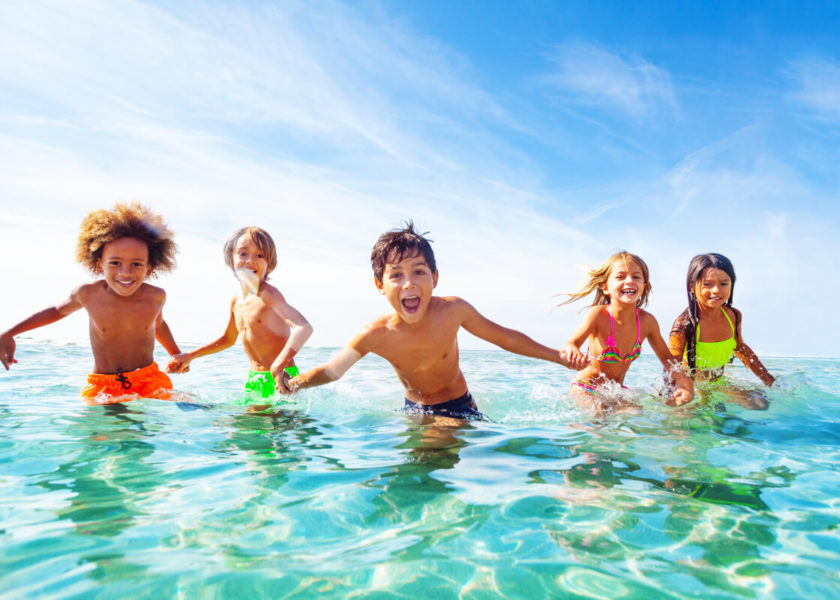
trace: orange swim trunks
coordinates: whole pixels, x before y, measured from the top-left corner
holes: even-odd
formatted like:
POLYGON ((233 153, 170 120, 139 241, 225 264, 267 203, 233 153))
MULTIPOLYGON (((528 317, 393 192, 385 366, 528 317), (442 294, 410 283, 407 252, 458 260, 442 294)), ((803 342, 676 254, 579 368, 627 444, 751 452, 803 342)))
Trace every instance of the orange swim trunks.
POLYGON ((159 369, 155 362, 145 367, 129 372, 113 374, 98 374, 92 373, 87 376, 87 384, 80 393, 88 404, 106 404, 130 401, 139 397, 162 399, 166 400, 171 399, 173 386, 169 377, 159 369))

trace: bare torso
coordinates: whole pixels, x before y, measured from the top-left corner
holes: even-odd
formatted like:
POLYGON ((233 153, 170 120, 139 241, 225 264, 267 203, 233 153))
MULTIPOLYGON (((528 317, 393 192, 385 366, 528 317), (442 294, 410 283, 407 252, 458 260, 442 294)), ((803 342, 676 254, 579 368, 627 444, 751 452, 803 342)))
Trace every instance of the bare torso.
POLYGON ((89 314, 89 330, 91 346, 94 357, 93 373, 108 374, 132 371, 149 365, 154 361, 155 327, 165 301, 165 293, 162 289, 145 283, 131 296, 123 297, 112 292, 103 280, 80 286, 77 292, 78 300, 89 314))
POLYGON ((259 295, 249 294, 244 297, 236 297, 233 302, 232 307, 235 323, 241 337, 244 349, 250 361, 250 369, 254 371, 269 371, 273 362, 284 347, 290 335, 290 327, 273 309, 269 307, 261 297, 262 293, 259 295))
POLYGON ((467 392, 467 385, 459 365, 459 353, 457 341, 457 334, 462 322, 458 298, 432 297, 427 314, 421 322, 408 325, 392 312, 382 316, 369 325, 360 352, 373 352, 389 361, 405 388, 406 397, 411 401, 423 404, 437 404, 458 398, 467 392))

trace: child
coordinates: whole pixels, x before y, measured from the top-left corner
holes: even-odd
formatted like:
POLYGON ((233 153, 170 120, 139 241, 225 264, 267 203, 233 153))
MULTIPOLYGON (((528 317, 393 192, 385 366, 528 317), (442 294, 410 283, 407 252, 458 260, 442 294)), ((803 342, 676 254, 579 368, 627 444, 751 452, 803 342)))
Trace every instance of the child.
POLYGON ((180 352, 161 313, 166 297, 163 289, 144 283, 146 278, 173 268, 176 247, 170 231, 161 217, 137 203, 117 203, 112 210, 97 210, 88 214, 82 222, 76 253, 77 260, 104 279, 78 286, 64 302, 36 313, 0 335, 0 359, 7 371, 14 362, 15 335, 53 323, 82 308, 88 312, 90 338, 94 361, 93 371, 87 378, 87 385, 80 393, 90 403, 122 402, 140 396, 167 399, 171 397, 172 384, 169 378, 159 370, 152 356, 156 338, 171 355, 180 352))
POLYGON ((339 379, 352 365, 369 352, 379 355, 391 363, 405 389, 405 409, 457 418, 481 418, 460 368, 457 334, 461 328, 510 352, 576 367, 586 363, 582 356, 575 365, 571 365, 563 353, 540 344, 520 332, 505 328, 485 318, 467 302, 457 297, 440 297, 431 295, 439 279, 435 259, 428 239, 414 231, 413 224, 409 221, 403 229, 390 231, 380 236, 373 249, 371 259, 376 287, 386 298, 393 309, 370 322, 348 345, 329 361, 291 380, 290 390, 321 385, 339 379))
POLYGON ((621 385, 632 362, 640 355, 642 343, 647 340, 668 374, 673 373, 676 385, 672 402, 678 406, 693 400, 693 387, 690 380, 680 373, 677 361, 672 357, 661 335, 656 319, 640 307, 646 306, 650 288, 648 266, 638 256, 623 251, 612 255, 597 269, 589 271, 587 279, 565 304, 584 298, 595 290, 595 298, 581 325, 563 348, 571 360, 582 360, 581 346, 586 340, 591 363, 578 373, 572 384, 571 395, 580 405, 592 408, 599 412, 610 403, 609 390, 604 388, 604 384, 612 383, 621 385))
MULTIPOLYGON (((736 278, 732 263, 725 256, 714 253, 695 256, 690 262, 686 284, 688 300, 688 307, 675 321, 669 337, 669 348, 673 356, 678 359, 682 358, 691 375, 697 380, 724 383, 722 378, 725 366, 736 356, 766 385, 771 386, 775 380, 751 349, 741 338, 741 313, 732 307, 734 286, 736 278)), ((768 408, 766 399, 756 396, 747 401, 755 408, 768 408)))
MULTIPOLYGON (((286 302, 279 290, 267 282, 268 276, 277 265, 277 254, 273 240, 267 232, 258 227, 244 227, 235 232, 225 243, 224 254, 226 265, 232 269, 241 286, 241 294, 232 299, 227 328, 220 338, 193 351, 174 356, 167 367, 168 372, 185 372, 194 358, 219 352, 233 345, 241 331, 245 351, 250 361, 250 369, 246 386, 245 405, 273 397, 276 387, 285 390, 284 379, 299 374, 293 358, 314 331, 305 318, 286 302)), ((263 409, 263 404, 250 409, 263 409)))

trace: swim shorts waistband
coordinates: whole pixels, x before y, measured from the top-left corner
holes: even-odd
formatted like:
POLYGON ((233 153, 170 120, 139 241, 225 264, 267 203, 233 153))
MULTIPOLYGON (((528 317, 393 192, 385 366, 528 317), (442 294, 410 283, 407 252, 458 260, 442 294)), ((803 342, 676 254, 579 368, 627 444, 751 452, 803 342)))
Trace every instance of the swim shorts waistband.
POLYGON ((487 418, 481 412, 477 410, 477 405, 468 390, 465 394, 458 398, 441 403, 435 404, 425 404, 414 402, 405 397, 404 411, 409 412, 419 412, 463 419, 478 420, 483 420, 487 418))
POLYGON ((148 366, 132 371, 113 374, 102 374, 92 373, 87 376, 87 384, 81 391, 81 395, 90 404, 109 404, 129 401, 139 397, 154 398, 167 400, 171 399, 173 386, 169 377, 159 369, 157 363, 152 363, 148 366))

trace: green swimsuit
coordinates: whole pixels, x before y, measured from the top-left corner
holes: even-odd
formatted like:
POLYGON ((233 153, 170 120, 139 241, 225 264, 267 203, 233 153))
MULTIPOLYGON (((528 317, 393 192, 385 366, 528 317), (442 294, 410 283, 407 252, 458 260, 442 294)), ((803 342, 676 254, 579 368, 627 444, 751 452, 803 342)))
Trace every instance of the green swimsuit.
POLYGON ((730 338, 717 342, 699 342, 700 334, 699 322, 696 331, 697 339, 695 357, 695 366, 697 370, 721 371, 731 359, 737 346, 735 335, 735 328, 731 320, 728 316, 725 310, 722 308, 723 313, 730 325, 733 334, 730 338))
MULTIPOLYGON (((249 370, 248 374, 248 378, 245 384, 245 395, 241 404, 249 404, 255 401, 273 398, 275 393, 275 381, 270 371, 255 371, 249 370)), ((299 372, 297 365, 293 365, 284 369, 287 374, 291 377, 297 376, 299 372)))

